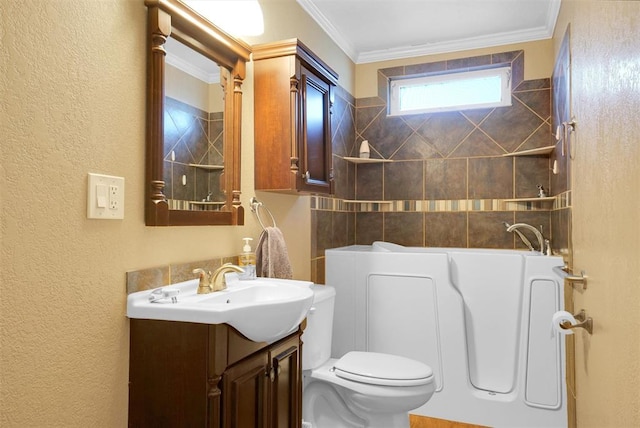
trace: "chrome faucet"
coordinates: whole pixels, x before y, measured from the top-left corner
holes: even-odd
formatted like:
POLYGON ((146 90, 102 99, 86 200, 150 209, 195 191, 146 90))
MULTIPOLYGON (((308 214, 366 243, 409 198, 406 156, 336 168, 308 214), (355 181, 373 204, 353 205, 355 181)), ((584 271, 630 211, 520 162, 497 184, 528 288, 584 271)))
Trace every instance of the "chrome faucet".
POLYGON ((511 225, 506 222, 502 222, 506 227, 507 232, 513 232, 517 234, 525 245, 532 251, 536 251, 531 243, 518 229, 521 228, 528 229, 534 233, 538 241, 538 246, 540 253, 549 255, 550 248, 549 241, 545 239, 540 231, 535 227, 525 223, 518 223, 511 225), (545 246, 549 247, 545 251, 545 246))
POLYGON ((193 270, 193 274, 199 274, 199 284, 197 292, 199 294, 206 294, 219 291, 226 289, 226 285, 225 274, 229 272, 236 272, 241 273, 245 271, 237 266, 230 263, 225 263, 212 273, 199 268, 193 270))

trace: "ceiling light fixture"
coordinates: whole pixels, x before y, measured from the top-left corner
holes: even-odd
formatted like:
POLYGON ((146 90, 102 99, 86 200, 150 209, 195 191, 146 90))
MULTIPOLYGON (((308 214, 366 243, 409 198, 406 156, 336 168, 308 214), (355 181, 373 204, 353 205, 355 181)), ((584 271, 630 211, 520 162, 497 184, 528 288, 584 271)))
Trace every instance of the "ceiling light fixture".
POLYGON ((261 35, 264 31, 264 22, 261 7, 257 0, 181 0, 189 7, 231 35, 236 37, 245 36, 256 36, 261 35))

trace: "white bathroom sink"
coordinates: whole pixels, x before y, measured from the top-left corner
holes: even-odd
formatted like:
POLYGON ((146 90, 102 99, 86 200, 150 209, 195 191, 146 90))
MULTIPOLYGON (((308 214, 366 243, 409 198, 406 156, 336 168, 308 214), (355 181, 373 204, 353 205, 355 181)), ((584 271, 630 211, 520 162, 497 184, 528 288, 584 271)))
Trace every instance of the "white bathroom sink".
POLYGON ((254 280, 238 281, 228 281, 227 289, 208 294, 197 294, 198 279, 173 284, 160 289, 143 291, 129 294, 127 304, 127 317, 132 318, 189 322, 211 324, 230 324, 248 338, 257 342, 274 342, 296 329, 308 313, 313 301, 312 282, 304 281, 264 278, 258 278, 254 280), (151 302, 149 297, 159 299, 151 302))

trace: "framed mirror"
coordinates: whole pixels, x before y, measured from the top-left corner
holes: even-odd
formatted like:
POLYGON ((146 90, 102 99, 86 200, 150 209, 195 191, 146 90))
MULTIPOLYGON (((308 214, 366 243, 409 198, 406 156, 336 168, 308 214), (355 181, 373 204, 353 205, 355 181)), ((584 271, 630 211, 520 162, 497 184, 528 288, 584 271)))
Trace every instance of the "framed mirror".
POLYGON ((178 0, 144 0, 148 9, 147 120, 145 222, 149 226, 208 225, 244 225, 244 210, 240 201, 240 164, 242 85, 245 75, 245 64, 249 60, 250 48, 221 30, 178 0))

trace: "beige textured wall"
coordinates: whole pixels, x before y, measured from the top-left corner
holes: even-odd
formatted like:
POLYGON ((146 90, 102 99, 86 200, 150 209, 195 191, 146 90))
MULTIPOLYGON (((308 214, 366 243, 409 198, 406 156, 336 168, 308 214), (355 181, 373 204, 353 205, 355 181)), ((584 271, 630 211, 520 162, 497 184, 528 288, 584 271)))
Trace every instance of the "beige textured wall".
POLYGON ((538 41, 498 46, 487 48, 423 56, 397 60, 360 64, 356 65, 356 83, 354 97, 359 98, 378 96, 377 81, 378 77, 377 70, 402 65, 417 64, 484 55, 488 54, 520 50, 525 50, 525 65, 524 80, 549 78, 553 70, 552 39, 538 41))
MULTIPOLYGON (((246 209, 245 227, 178 227, 152 228, 144 226, 145 66, 146 9, 142 0, 26 0, 0 0, 1 21, 0 100, 0 231, 0 427, 84 427, 88 426, 121 427, 127 425, 128 329, 126 314, 125 271, 231 255, 241 252, 243 236, 258 237, 260 228, 249 208, 249 199, 253 194, 253 135, 252 70, 250 64, 244 90, 242 201, 246 209), (88 172, 125 176, 125 219, 121 221, 86 220, 86 184, 88 172)), ((310 270, 309 198, 266 194, 260 197, 271 207, 286 237, 296 278, 309 279, 310 270)), ((319 36, 317 25, 294 31, 321 55, 327 55, 349 85, 349 63, 327 38, 319 36)), ((267 29, 281 25, 267 21, 267 29)))
MULTIPOLYGON (((145 45, 146 11, 142 0, 28 1, 0 0, 2 10, 0 78, 2 82, 0 214, 1 225, 0 280, 1 343, 0 372, 0 425, 8 427, 41 426, 125 426, 127 417, 128 325, 126 318, 125 272, 159 265, 207 259, 241 252, 241 236, 259 237, 259 227, 249 208, 249 199, 253 194, 253 138, 251 65, 244 88, 245 92, 243 134, 243 204, 246 208, 245 227, 207 227, 149 228, 143 225, 145 114, 145 45), (88 171, 126 177, 124 221, 86 220, 86 179, 88 171)), ((309 198, 265 194, 261 199, 270 206, 286 236, 296 279, 310 278, 309 198)), ((307 30, 297 32, 304 40, 314 39, 314 49, 331 52, 349 81, 348 61, 318 34, 318 28, 308 25, 307 30)), ((268 28, 281 28, 281 23, 267 23, 268 28)))
POLYGON ((611 428, 640 426, 640 218, 640 168, 640 122, 637 117, 640 109, 640 1, 584 1, 564 0, 554 38, 556 53, 568 24, 571 28, 572 84, 572 107, 578 124, 572 165, 573 175, 573 225, 574 263, 577 270, 585 269, 589 277, 588 290, 574 292, 575 309, 584 308, 594 320, 594 335, 578 334, 576 338, 577 427, 611 428))
POLYGON ((296 0, 261 0, 261 5, 265 22, 265 30, 263 35, 251 37, 243 37, 245 41, 251 45, 293 38, 298 38, 333 69, 339 76, 339 85, 353 95, 355 88, 355 71, 353 63, 345 53, 341 50, 336 45, 317 24, 299 5, 296 0))

